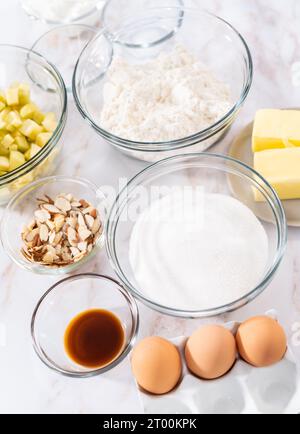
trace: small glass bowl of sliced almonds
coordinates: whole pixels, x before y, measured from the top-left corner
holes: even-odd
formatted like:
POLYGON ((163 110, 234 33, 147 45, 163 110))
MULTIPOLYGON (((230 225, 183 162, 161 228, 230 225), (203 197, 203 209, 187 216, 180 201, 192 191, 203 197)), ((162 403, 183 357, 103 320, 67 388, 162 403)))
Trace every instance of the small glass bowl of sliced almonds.
POLYGON ((93 257, 97 251, 103 247, 105 242, 105 237, 104 233, 107 210, 105 202, 105 196, 102 191, 89 181, 78 178, 69 178, 62 176, 53 176, 36 181, 23 189, 9 202, 3 216, 1 224, 1 239, 4 249, 11 259, 21 267, 33 272, 40 274, 58 275, 70 273, 93 257))

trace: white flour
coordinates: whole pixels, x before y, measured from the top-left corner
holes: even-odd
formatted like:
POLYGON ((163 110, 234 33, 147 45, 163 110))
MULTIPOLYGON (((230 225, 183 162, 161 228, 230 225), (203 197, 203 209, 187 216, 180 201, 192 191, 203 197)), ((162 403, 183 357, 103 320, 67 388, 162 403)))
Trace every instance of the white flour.
POLYGON ((165 306, 190 310, 207 309, 221 306, 239 299, 256 287, 266 270, 268 259, 268 239, 264 228, 251 210, 239 201, 229 196, 218 194, 202 194, 198 192, 191 195, 173 194, 156 201, 142 213, 135 225, 130 239, 130 261, 135 278, 142 292, 152 300, 165 306))
POLYGON ((101 115, 101 126, 116 135, 125 139, 144 142, 153 142, 168 141, 183 138, 198 132, 212 125, 228 112, 231 106, 229 89, 226 83, 221 82, 202 64, 182 46, 177 46, 173 52, 162 54, 152 61, 144 64, 129 64, 126 60, 119 58, 114 59, 108 74, 108 80, 104 86, 104 105, 101 115))

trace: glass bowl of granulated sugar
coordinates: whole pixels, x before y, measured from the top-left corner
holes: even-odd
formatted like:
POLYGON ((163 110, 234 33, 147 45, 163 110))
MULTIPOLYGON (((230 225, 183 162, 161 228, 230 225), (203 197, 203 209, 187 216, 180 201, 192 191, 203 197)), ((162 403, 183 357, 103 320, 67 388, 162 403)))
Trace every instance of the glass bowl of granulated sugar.
POLYGON ((221 139, 235 120, 246 99, 252 84, 253 68, 250 51, 245 41, 238 31, 221 18, 199 9, 192 9, 180 7, 137 9, 136 13, 131 12, 129 18, 125 13, 120 29, 114 28, 113 33, 107 28, 99 33, 84 49, 78 61, 73 78, 73 91, 76 104, 81 114, 102 138, 130 156, 147 161, 154 162, 163 158, 188 152, 202 152, 221 139))
POLYGON ((252 301, 267 288, 274 277, 284 255, 287 237, 286 219, 281 203, 272 187, 258 174, 242 163, 224 156, 208 153, 199 153, 168 158, 152 165, 133 178, 119 196, 111 209, 107 226, 107 250, 114 269, 126 288, 138 299, 148 306, 164 314, 188 318, 194 318, 214 316, 235 310, 252 301))

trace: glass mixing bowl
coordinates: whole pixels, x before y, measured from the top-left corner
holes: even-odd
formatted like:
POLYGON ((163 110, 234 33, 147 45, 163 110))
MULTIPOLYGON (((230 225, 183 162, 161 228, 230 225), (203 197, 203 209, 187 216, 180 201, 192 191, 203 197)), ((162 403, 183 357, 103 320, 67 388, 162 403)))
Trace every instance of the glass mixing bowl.
POLYGON ((48 62, 45 58, 33 51, 24 48, 8 45, 0 45, 0 89, 5 90, 14 82, 26 83, 30 85, 32 101, 38 105, 42 112, 55 112, 58 123, 57 127, 48 143, 35 156, 20 167, 0 177, 0 205, 6 204, 17 191, 38 178, 49 175, 54 171, 59 161, 58 158, 62 149, 63 143, 60 139, 66 123, 67 115, 67 95, 64 81, 55 66, 48 62))
MULTIPOLYGON (((109 34, 113 40, 114 39, 126 22, 139 15, 143 16, 145 14, 145 10, 159 8, 161 18, 165 15, 167 19, 170 14, 169 8, 180 8, 184 7, 184 0, 108 0, 105 5, 102 12, 101 23, 107 34, 109 34)), ((145 29, 145 33, 140 33, 136 34, 137 40, 128 40, 126 34, 122 35, 122 37, 117 37, 116 42, 130 48, 142 48, 146 40, 149 45, 149 38, 151 38, 151 44, 156 45, 174 36, 181 24, 181 18, 183 13, 179 11, 179 17, 175 15, 175 19, 164 23, 164 26, 154 26, 148 29, 145 29)))
POLYGON ((62 176, 53 176, 36 181, 23 189, 15 196, 11 200, 4 211, 0 227, 0 234, 3 247, 8 256, 20 267, 37 274, 48 275, 58 275, 67 274, 73 272, 93 257, 104 245, 105 234, 104 230, 90 253, 77 262, 57 268, 48 267, 28 260, 21 252, 23 245, 23 241, 21 236, 22 228, 31 222, 37 209, 37 199, 47 195, 53 198, 62 193, 68 194, 70 193, 79 200, 83 199, 89 202, 98 210, 102 223, 103 228, 105 226, 107 217, 106 198, 103 192, 96 186, 92 183, 84 179, 74 177, 70 178, 62 176))
POLYGON ((31 331, 35 352, 43 363, 51 369, 63 375, 75 378, 85 378, 99 375, 115 367, 128 355, 134 344, 138 332, 139 322, 138 308, 134 299, 119 283, 110 277, 90 273, 73 276, 60 281, 51 287, 39 301, 32 316, 31 331), (67 327, 73 318, 85 311, 93 309, 102 309, 110 311, 119 318, 123 326, 125 337, 123 349, 119 356, 109 364, 99 369, 87 369, 74 363, 67 355, 64 348, 64 335, 67 327))
POLYGON ((105 3, 105 0, 73 0, 65 1, 65 5, 63 0, 47 0, 46 4, 40 5, 42 4, 41 0, 20 0, 22 7, 28 15, 29 17, 50 25, 56 25, 70 23, 80 23, 90 25, 94 25, 98 21, 101 14, 101 11, 105 3))
POLYGON ((104 29, 85 47, 77 63, 73 78, 73 91, 75 102, 81 114, 102 138, 131 156, 146 161, 157 161, 167 156, 176 155, 185 152, 198 152, 206 149, 221 139, 236 118, 249 92, 252 83, 253 73, 251 54, 243 37, 228 23, 222 19, 205 11, 180 7, 174 8, 150 8, 143 11, 138 10, 129 20, 124 19, 123 26, 112 35, 109 30, 104 29), (133 65, 147 62, 175 48, 178 44, 185 47, 213 72, 218 79, 228 84, 232 101, 232 105, 228 113, 212 125, 187 137, 165 142, 144 142, 129 140, 117 136, 103 128, 100 120, 103 107, 103 89, 112 60, 116 57, 120 56, 133 65))
MULTIPOLYGON (((120 193, 115 202, 108 218, 106 239, 107 245, 107 251, 112 265, 118 276, 129 291, 138 299, 148 306, 162 313, 170 315, 189 318, 210 317, 238 309, 254 299, 268 286, 273 278, 284 255, 287 238, 287 229, 285 215, 280 201, 277 195, 270 185, 256 172, 249 167, 238 161, 224 156, 206 153, 172 157, 161 161, 147 168, 132 179, 120 193), (140 215, 156 200, 169 194, 175 188, 185 188, 198 187, 205 193, 218 193, 234 197, 232 186, 238 179, 239 190, 237 199, 250 208, 261 222, 267 234, 269 247, 268 262, 265 271, 256 287, 251 289, 245 296, 222 306, 213 306, 209 309, 202 309, 200 305, 191 310, 173 308, 171 299, 168 305, 162 305, 143 292, 136 279, 129 260, 129 248, 131 236, 135 223, 140 215), (258 190, 266 201, 258 203, 254 201, 254 190, 258 190), (258 217, 264 214, 264 220, 258 217)), ((180 263, 174 263, 174 267, 180 268, 180 263)), ((249 267, 253 266, 249 259, 249 267)), ((188 280, 190 276, 183 276, 188 280)), ((180 231, 180 223, 177 230, 180 231)))
POLYGON ((41 36, 32 46, 32 50, 33 50, 47 57, 47 59, 55 65, 62 75, 68 92, 72 92, 72 79, 75 66, 79 56, 83 49, 87 44, 97 33, 96 29, 92 27, 80 24, 67 24, 52 28, 41 36), (66 47, 68 47, 68 54, 66 57, 66 47))

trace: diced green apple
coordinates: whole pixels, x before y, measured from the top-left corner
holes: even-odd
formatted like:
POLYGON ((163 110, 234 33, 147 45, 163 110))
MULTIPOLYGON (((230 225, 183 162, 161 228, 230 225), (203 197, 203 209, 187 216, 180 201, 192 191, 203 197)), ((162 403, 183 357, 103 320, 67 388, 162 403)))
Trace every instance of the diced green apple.
POLYGON ((9 171, 12 171, 23 165, 26 161, 23 153, 22 153, 18 151, 12 151, 10 152, 9 163, 9 171))
POLYGON ((4 156, 0 156, 0 171, 8 172, 7 171, 9 170, 10 164, 10 163, 8 158, 4 156))
POLYGON ((47 113, 45 116, 45 118, 42 123, 42 124, 47 132, 54 132, 57 126, 57 124, 56 117, 54 113, 47 113))
POLYGON ((31 99, 29 84, 15 82, 5 91, 0 91, 0 165, 0 175, 4 174, 19 167, 27 161, 34 157, 50 140, 57 126, 57 122, 55 113, 50 112, 46 114, 42 113, 37 105, 31 99))
POLYGON ((30 103, 30 88, 28 84, 27 84, 24 83, 19 85, 19 104, 21 105, 25 105, 29 103, 30 103))
POLYGON ((19 89, 16 87, 10 87, 6 92, 6 101, 8 106, 15 106, 19 105, 19 89))
POLYGON ((11 126, 15 128, 18 128, 22 126, 22 121, 20 116, 18 112, 16 111, 11 111, 6 117, 6 121, 9 127, 10 126, 11 126))
POLYGON ((34 141, 36 139, 37 135, 41 133, 43 130, 44 129, 35 122, 30 119, 26 119, 28 120, 25 120, 21 128, 20 127, 20 132, 25 136, 29 138, 34 141))
POLYGON ((15 138, 15 142, 17 145, 19 151, 23 153, 25 153, 30 147, 30 145, 24 136, 20 136, 15 138))
POLYGON ((37 137, 36 139, 36 143, 39 147, 43 147, 48 143, 52 136, 52 133, 40 133, 37 137))
POLYGON ((39 151, 40 153, 41 148, 35 144, 33 143, 32 142, 30 149, 30 159, 34 157, 39 151))
POLYGON ((2 140, 1 143, 4 147, 9 148, 9 146, 13 144, 14 143, 14 139, 10 134, 6 134, 2 140))

